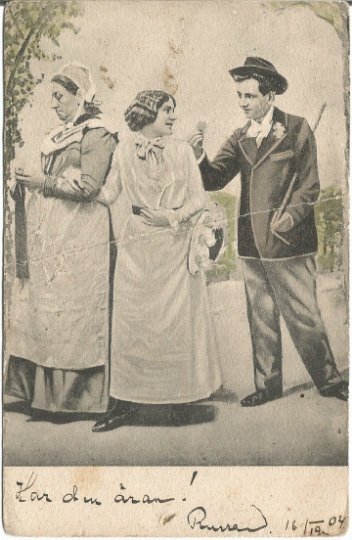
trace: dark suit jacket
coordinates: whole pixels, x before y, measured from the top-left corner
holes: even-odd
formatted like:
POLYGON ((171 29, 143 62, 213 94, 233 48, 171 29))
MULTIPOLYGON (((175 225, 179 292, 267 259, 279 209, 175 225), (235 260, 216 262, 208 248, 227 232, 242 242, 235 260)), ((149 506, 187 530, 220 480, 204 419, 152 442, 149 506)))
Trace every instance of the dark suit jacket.
POLYGON ((254 138, 248 138, 246 134, 250 124, 249 121, 243 128, 236 130, 221 148, 215 159, 211 163, 206 156, 199 165, 202 174, 204 186, 207 191, 219 190, 226 186, 239 172, 241 176, 241 192, 240 211, 238 221, 238 252, 240 257, 251 257, 267 259, 289 258, 301 255, 315 253, 317 249, 317 235, 314 214, 314 204, 318 198, 320 189, 317 162, 315 136, 304 118, 286 114, 275 107, 273 117, 273 124, 270 132, 258 150, 254 138), (270 224, 274 211, 280 207, 292 178, 296 172, 297 177, 287 209, 293 219, 293 226, 287 233, 280 233, 289 242, 289 246, 272 234, 270 224))

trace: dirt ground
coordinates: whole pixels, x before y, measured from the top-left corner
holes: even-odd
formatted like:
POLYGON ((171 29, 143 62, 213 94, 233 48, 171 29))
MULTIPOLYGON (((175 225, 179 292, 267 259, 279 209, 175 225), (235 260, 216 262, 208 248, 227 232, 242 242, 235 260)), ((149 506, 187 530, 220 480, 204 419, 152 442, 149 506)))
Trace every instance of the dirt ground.
MULTIPOLYGON (((238 401, 253 390, 253 378, 250 340, 246 312, 243 283, 239 281, 210 284, 209 293, 217 329, 222 362, 224 389, 211 400, 189 405, 182 420, 176 426, 170 408, 153 406, 143 407, 134 425, 123 427, 111 432, 96 434, 92 433, 93 418, 58 424, 31 420, 24 404, 8 398, 4 422, 4 465, 141 465, 238 465, 347 465, 347 431, 348 411, 346 403, 330 398, 322 398, 313 386, 286 331, 283 327, 285 394, 283 398, 257 408, 242 408, 238 401)), ((348 336, 346 304, 341 286, 341 274, 319 276, 318 285, 320 306, 338 366, 347 379, 348 353, 348 336)))

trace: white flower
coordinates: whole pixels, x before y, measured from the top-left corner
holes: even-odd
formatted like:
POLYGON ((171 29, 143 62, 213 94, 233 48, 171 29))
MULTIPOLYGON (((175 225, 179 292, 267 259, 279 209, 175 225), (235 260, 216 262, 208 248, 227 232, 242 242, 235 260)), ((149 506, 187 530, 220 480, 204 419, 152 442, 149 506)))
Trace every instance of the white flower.
POLYGON ((275 123, 273 126, 273 133, 275 138, 277 139, 281 139, 286 133, 286 128, 279 122, 275 122, 275 123))
POLYGON ((201 245, 205 245, 208 247, 212 247, 215 243, 216 241, 215 236, 211 227, 207 226, 203 226, 200 233, 199 237, 198 242, 201 245))

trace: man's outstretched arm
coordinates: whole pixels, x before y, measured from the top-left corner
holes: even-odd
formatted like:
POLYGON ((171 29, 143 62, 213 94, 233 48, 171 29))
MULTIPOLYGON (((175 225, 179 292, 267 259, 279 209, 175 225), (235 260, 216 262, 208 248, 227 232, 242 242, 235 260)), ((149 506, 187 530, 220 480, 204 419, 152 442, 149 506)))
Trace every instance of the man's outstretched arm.
POLYGON ((202 144, 202 140, 200 140, 195 137, 188 139, 193 149, 195 156, 198 160, 199 167, 202 175, 203 184, 206 191, 215 191, 223 189, 239 172, 238 149, 237 137, 234 133, 223 145, 220 149, 214 160, 210 161, 203 149, 202 144))

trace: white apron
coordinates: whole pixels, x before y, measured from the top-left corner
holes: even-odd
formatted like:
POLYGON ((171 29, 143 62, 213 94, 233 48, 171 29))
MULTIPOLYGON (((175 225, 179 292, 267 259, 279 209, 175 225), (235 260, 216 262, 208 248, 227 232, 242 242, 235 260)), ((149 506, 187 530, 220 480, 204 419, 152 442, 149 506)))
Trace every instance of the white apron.
MULTIPOLYGON (((11 324, 7 348, 9 354, 29 360, 40 366, 65 370, 78 370, 107 365, 109 344, 109 217, 107 208, 96 202, 74 202, 51 197, 45 199, 42 194, 34 192, 30 197, 27 207, 27 223, 29 280, 15 280, 11 309, 11 324)), ((80 141, 68 145, 55 159, 50 174, 60 177, 69 167, 80 169, 80 141)))

